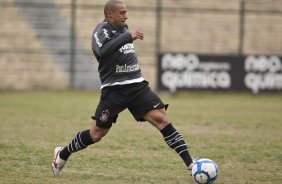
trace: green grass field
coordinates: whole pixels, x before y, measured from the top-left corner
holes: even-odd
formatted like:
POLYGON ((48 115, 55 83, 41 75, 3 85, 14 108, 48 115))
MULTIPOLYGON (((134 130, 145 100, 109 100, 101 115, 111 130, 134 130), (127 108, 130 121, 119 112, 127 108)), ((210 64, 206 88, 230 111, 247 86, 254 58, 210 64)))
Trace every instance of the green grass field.
MULTIPOLYGON (((161 134, 147 123, 136 123, 128 111, 121 112, 118 122, 101 142, 71 156, 62 175, 58 177, 53 176, 51 170, 51 162, 54 147, 67 144, 79 130, 88 129, 91 123, 90 115, 94 112, 100 95, 95 92, 33 92, 15 93, 1 92, 0 97, 0 122, 1 128, 0 151, 0 183, 10 184, 15 183, 34 183, 44 184, 48 183, 119 184, 184 184, 193 183, 192 179, 187 175, 184 165, 175 152, 167 147, 162 138, 161 134)), ((282 184, 282 94, 269 95, 265 94, 256 96, 250 94, 218 93, 197 93, 196 92, 172 96, 162 94, 160 95, 164 101, 170 104, 168 111, 169 118, 181 133, 190 147, 191 154, 198 158, 206 157, 214 160, 219 165, 219 176, 216 183, 221 184, 282 184)))

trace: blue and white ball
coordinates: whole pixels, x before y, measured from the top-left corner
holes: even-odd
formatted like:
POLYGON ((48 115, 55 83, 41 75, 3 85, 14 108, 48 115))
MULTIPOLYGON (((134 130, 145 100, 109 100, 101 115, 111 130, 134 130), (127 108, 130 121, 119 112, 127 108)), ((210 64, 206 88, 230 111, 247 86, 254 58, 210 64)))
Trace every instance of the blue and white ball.
POLYGON ((196 161, 192 168, 192 175, 197 184, 209 184, 213 183, 216 179, 218 175, 218 167, 215 162, 209 159, 204 158, 196 161))

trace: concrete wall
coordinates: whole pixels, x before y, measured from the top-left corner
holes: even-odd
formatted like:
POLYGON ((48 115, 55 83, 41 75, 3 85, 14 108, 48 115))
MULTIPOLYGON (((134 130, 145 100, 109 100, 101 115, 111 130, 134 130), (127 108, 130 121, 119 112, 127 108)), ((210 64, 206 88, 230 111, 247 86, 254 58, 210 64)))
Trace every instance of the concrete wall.
MULTIPOLYGON (((161 23, 160 32, 157 33, 157 0, 125 0, 129 15, 128 23, 131 30, 139 28, 143 28, 145 35, 145 40, 135 42, 135 46, 144 76, 155 89, 157 67, 156 40, 160 36, 160 52, 178 52, 221 55, 253 54, 282 55, 282 0, 246 0, 245 7, 244 31, 242 43, 240 39, 240 0, 162 0, 161 23), (242 50, 240 54, 240 45, 242 50)), ((2 0, 0 8, 0 82, 0 89, 4 90, 9 89, 21 90, 40 89, 66 89, 70 84, 70 33, 69 29, 71 24, 70 0, 37 1, 29 0, 2 0), (34 18, 30 18, 31 12, 24 12, 38 10, 38 8, 58 12, 50 16, 40 16, 35 21, 56 22, 58 23, 40 28, 42 34, 38 34, 38 24, 34 24, 34 18), (64 39, 54 30, 60 30, 66 33, 64 39), (52 46, 48 45, 46 40, 50 41, 50 37, 53 38, 52 46)), ((97 64, 91 52, 91 36, 94 26, 103 20, 103 7, 105 0, 77 0, 76 23, 77 46, 75 87, 81 89, 99 89, 99 82, 97 69, 97 64)))

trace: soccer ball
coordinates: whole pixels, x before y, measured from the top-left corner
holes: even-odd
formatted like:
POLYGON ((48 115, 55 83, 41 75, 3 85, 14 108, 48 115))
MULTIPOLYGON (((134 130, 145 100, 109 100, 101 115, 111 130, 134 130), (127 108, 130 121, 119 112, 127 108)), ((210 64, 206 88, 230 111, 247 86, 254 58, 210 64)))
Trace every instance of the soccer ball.
POLYGON ((215 162, 209 159, 203 158, 204 159, 197 160, 194 164, 192 168, 192 175, 196 183, 201 184, 209 184, 213 183, 216 179, 218 175, 218 168, 215 162))

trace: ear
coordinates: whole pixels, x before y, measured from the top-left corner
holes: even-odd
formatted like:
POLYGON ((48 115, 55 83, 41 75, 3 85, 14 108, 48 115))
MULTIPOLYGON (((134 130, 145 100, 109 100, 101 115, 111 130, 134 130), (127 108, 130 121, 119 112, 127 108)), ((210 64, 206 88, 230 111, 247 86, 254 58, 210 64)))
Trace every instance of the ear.
POLYGON ((110 11, 107 12, 107 17, 110 19, 112 19, 112 12, 110 11))

